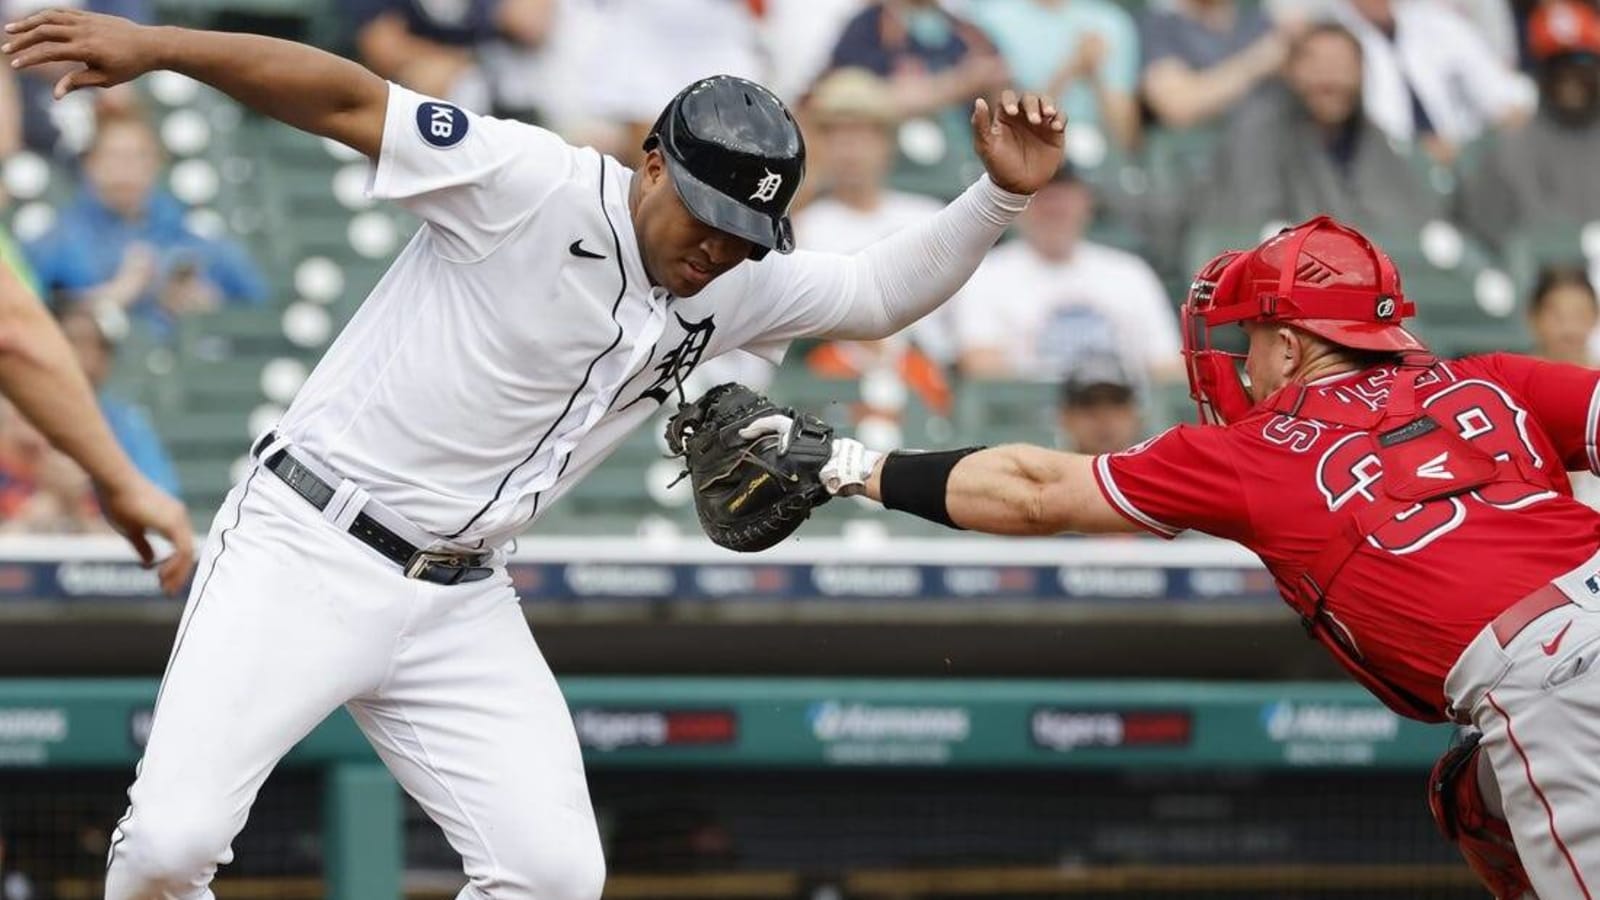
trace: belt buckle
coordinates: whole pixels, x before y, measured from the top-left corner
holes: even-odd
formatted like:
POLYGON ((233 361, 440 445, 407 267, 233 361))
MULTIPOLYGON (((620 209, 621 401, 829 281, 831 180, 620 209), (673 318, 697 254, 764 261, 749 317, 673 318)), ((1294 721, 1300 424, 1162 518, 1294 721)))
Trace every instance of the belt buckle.
POLYGON ((466 556, 445 552, 418 550, 412 557, 405 568, 405 577, 412 579, 420 579, 424 571, 431 565, 443 565, 460 569, 467 567, 472 563, 466 556))

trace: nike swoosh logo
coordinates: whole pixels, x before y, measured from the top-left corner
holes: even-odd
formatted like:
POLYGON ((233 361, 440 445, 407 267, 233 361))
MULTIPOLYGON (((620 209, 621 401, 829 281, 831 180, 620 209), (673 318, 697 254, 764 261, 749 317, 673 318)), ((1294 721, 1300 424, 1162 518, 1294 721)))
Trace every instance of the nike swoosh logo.
POLYGON ((1557 653, 1564 638, 1572 623, 1570 620, 1553 639, 1547 643, 1541 644, 1542 651, 1548 656, 1553 656, 1557 653))
POLYGON ((606 259, 604 255, 592 252, 583 248, 581 239, 572 243, 569 247, 569 251, 572 255, 583 258, 598 259, 606 259))

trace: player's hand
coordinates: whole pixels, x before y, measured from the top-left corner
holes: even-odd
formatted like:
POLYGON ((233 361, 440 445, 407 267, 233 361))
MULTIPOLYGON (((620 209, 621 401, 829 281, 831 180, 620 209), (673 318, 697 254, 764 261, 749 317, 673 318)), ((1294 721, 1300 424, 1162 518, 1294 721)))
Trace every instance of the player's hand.
POLYGON ((183 505, 142 477, 128 483, 112 486, 101 486, 99 496, 105 518, 135 549, 146 568, 157 568, 163 591, 175 596, 189 578, 195 562, 194 540, 187 511, 183 505), (171 554, 159 562, 150 541, 151 532, 163 538, 172 546, 171 554))
POLYGON ((971 122, 975 149, 994 183, 1012 193, 1031 194, 1047 183, 1063 162, 1066 117, 1056 109, 1054 101, 1032 93, 1017 94, 1007 89, 1001 95, 997 108, 991 113, 988 102, 981 98, 975 101, 971 122))
POLYGON ((80 64, 56 83, 53 94, 57 100, 83 87, 108 87, 123 83, 159 67, 159 46, 155 30, 119 17, 66 9, 50 9, 6 25, 6 43, 0 46, 0 51, 10 56, 12 68, 21 70, 61 62, 80 64))
MULTIPOLYGON (((851 496, 864 492, 866 481, 884 454, 869 450, 858 441, 848 438, 835 438, 832 442, 830 458, 818 473, 818 478, 829 494, 837 496, 851 496)), ((752 442, 770 434, 779 438, 779 455, 786 453, 794 433, 795 421, 787 415, 773 414, 756 419, 737 433, 739 437, 752 442)))

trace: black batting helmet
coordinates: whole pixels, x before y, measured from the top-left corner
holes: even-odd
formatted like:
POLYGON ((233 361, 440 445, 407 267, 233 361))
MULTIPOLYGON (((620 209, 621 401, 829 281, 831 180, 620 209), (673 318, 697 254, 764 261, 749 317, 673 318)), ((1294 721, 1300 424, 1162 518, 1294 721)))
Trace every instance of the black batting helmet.
POLYGON ((703 223, 752 242, 751 259, 762 259, 772 249, 785 254, 795 249, 788 208, 804 176, 805 146, 798 126, 785 104, 767 89, 740 77, 720 75, 702 79, 685 88, 666 106, 643 145, 646 151, 660 149, 677 194, 690 212, 703 223))

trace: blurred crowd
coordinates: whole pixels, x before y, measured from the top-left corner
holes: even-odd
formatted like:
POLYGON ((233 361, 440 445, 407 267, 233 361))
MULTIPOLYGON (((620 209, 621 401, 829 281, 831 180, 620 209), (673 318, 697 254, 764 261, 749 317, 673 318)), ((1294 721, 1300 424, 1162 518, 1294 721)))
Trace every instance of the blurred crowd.
MULTIPOLYGON (((1581 229, 1600 220, 1600 185, 1589 169, 1600 156, 1600 9, 1585 0, 524 0, 342 0, 342 50, 389 79, 482 112, 528 120, 631 162, 661 107, 686 82, 719 71, 763 81, 795 107, 809 140, 808 178, 794 217, 799 247, 849 253, 935 211, 981 172, 967 132, 972 100, 1010 86, 1047 93, 1069 114, 1068 162, 953 301, 903 335, 877 344, 828 344, 806 348, 786 362, 818 378, 861 380, 864 415, 893 420, 909 401, 946 415, 960 378, 1057 384, 1060 444, 1089 453, 1128 447, 1161 423, 1153 397, 1182 395, 1178 296, 1187 277, 1183 238, 1200 226, 1249 233, 1326 212, 1385 234, 1445 233, 1494 257, 1528 229, 1581 229)), ((184 205, 162 185, 167 153, 136 86, 51 102, 52 72, 19 77, 0 72, 0 156, 25 149, 74 168, 78 185, 48 232, 19 243, 0 235, 0 255, 31 280, 59 313, 98 388, 107 384, 120 337, 132 330, 160 339, 191 313, 272 302, 269 280, 238 242, 191 229, 184 205)), ((90 530, 97 526, 83 480, 11 414, 0 422, 0 514, 8 530, 90 530)), ((1521 300, 1528 346, 1544 357, 1593 366, 1600 348, 1593 274, 1582 257, 1542 271, 1521 300)), ((175 471, 146 415, 103 391, 112 425, 147 474, 176 490, 175 471)), ((767 362, 738 354, 710 364, 716 375, 763 385, 773 375, 767 362)), ((148 0, 77 0, 77 6, 151 20, 148 0)), ((0 15, 11 18, 61 0, 0 0, 0 15)))

